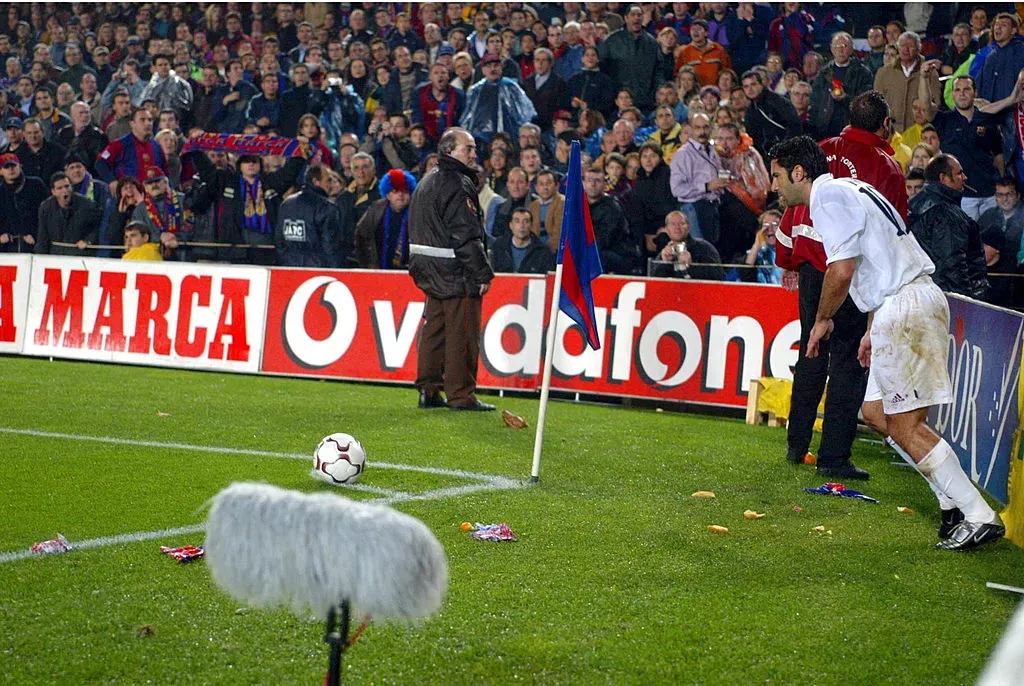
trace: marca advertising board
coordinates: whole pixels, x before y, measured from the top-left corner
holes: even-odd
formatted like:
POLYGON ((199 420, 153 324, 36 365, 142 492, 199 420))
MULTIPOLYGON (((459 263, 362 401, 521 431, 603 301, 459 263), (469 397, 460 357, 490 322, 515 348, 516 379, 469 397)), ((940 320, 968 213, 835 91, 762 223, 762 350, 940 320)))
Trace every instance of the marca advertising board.
POLYGON ((113 362, 234 371, 258 372, 262 346, 268 272, 263 268, 152 262, 131 262, 99 259, 35 256, 29 297, 24 347, 25 354, 113 362))
POLYGON ((1 254, 0 259, 0 353, 21 353, 24 340, 24 323, 27 309, 33 256, 17 254, 1 254))
MULTIPOLYGON (((579 331, 563 314, 557 322, 552 388, 592 394, 659 399, 730 406, 744 406, 749 379, 767 375, 790 379, 800 335, 796 296, 776 287, 604 276, 594 284, 595 311, 602 347, 597 352, 585 347, 579 331)), ((411 383, 416 377, 416 341, 426 299, 405 273, 373 271, 322 272, 292 269, 272 269, 262 370, 270 373, 411 383)), ((484 300, 478 386, 489 388, 539 389, 552 277, 499 275, 484 300)))
POLYGON ((1021 314, 986 305, 957 295, 947 294, 950 310, 949 354, 947 365, 953 385, 954 402, 931 410, 928 421, 955 449, 965 470, 972 479, 1002 503, 1008 502, 1007 488, 1014 432, 1019 424, 1017 394, 1024 334, 1024 318, 1021 314))

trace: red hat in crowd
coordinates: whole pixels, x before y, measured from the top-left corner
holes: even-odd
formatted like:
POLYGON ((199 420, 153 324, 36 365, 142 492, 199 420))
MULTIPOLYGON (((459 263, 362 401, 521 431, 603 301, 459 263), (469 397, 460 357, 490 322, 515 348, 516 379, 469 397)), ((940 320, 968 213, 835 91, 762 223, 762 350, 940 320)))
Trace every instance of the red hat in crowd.
POLYGON ((155 166, 151 166, 146 168, 143 174, 143 182, 146 183, 157 181, 166 177, 165 172, 159 167, 155 166))
POLYGON ((20 160, 16 154, 10 152, 0 155, 0 168, 9 164, 15 164, 20 166, 20 160))

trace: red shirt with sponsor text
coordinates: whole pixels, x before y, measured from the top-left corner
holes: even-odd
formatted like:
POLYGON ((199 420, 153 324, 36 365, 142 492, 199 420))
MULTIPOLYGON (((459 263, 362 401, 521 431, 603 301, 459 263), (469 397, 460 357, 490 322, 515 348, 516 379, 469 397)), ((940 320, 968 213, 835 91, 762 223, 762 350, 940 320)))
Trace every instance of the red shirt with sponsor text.
MULTIPOLYGON (((891 157, 894 151, 886 141, 873 133, 847 125, 839 136, 822 141, 819 145, 826 155, 830 173, 837 178, 856 178, 871 184, 897 209, 905 221, 908 213, 908 201, 902 167, 891 157)), ((804 262, 809 262, 822 273, 827 269, 825 252, 820 239, 814 231, 808 206, 797 206, 786 210, 780 223, 776 254, 776 264, 781 268, 794 271, 804 262)))

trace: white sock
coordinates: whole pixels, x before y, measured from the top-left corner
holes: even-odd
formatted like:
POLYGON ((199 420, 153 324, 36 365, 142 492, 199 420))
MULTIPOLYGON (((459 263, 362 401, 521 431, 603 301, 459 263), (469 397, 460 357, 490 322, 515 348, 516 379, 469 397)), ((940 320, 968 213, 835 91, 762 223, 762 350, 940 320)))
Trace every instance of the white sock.
MULTIPOLYGON (((926 481, 936 497, 942 510, 950 510, 956 508, 956 504, 930 480, 925 478, 926 481)), ((899 446, 890 436, 886 436, 885 441, 898 455, 916 471, 921 474, 920 470, 917 464, 910 455, 899 446)))
POLYGON ((997 515, 987 504, 975 486, 963 470, 957 457, 951 446, 942 438, 918 465, 919 472, 940 491, 946 494, 949 498, 963 513, 966 520, 975 523, 989 523, 997 521, 997 515))

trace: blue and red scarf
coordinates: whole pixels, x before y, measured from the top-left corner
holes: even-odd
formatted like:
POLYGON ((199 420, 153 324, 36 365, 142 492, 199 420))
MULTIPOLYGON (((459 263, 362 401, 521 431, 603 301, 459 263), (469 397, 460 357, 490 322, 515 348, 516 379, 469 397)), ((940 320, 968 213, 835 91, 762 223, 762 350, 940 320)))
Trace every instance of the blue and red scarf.
POLYGON ((198 150, 228 152, 244 155, 293 157, 302 155, 302 144, 297 139, 277 136, 271 136, 260 134, 229 134, 207 133, 187 141, 182 148, 181 155, 198 150))

